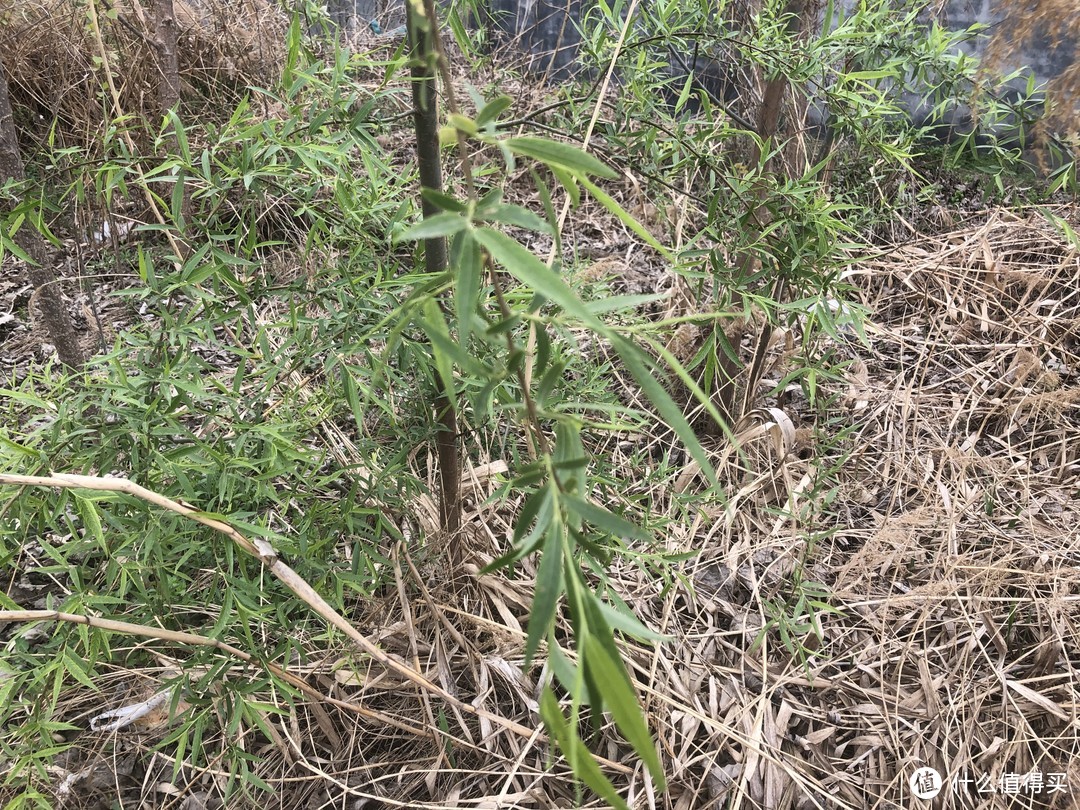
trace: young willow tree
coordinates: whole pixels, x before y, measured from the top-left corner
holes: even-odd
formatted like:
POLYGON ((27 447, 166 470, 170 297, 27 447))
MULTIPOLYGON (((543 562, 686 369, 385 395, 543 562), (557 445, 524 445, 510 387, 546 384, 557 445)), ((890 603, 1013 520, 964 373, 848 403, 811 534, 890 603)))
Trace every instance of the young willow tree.
MULTIPOLYGON (((457 104, 432 0, 410 0, 408 7, 416 127, 424 218, 400 237, 424 243, 428 283, 416 294, 413 316, 430 341, 438 388, 436 405, 444 528, 456 528, 458 437, 453 418, 460 391, 471 397, 471 417, 479 421, 494 418, 493 395, 507 381, 517 382, 516 416, 525 431, 532 458, 517 472, 511 486, 524 500, 513 534, 513 546, 488 568, 508 567, 529 554, 541 554, 525 649, 527 663, 545 646, 553 674, 571 701, 567 718, 550 682, 540 698, 541 717, 576 774, 614 808, 627 806, 580 738, 581 714, 585 706, 594 718, 607 711, 661 790, 666 781, 632 681, 615 642, 616 629, 647 641, 658 639, 633 616, 614 609, 591 586, 586 570, 603 570, 613 547, 627 539, 649 539, 648 532, 591 500, 587 484, 589 460, 582 439, 583 420, 559 401, 557 382, 566 368, 548 331, 566 322, 587 329, 610 345, 712 481, 716 474, 685 417, 662 385, 648 356, 600 316, 612 310, 612 301, 582 302, 555 269, 506 232, 507 227, 559 237, 550 187, 536 170, 532 176, 548 217, 503 201, 499 186, 480 197, 475 180, 474 154, 479 146, 494 146, 503 160, 502 177, 510 178, 519 159, 545 168, 575 203, 585 190, 648 243, 666 255, 666 249, 593 181, 617 176, 610 167, 577 147, 533 137, 506 137, 497 130, 498 117, 513 103, 506 95, 480 104, 475 119, 465 116, 457 104), (457 145, 459 194, 442 187, 440 142, 457 145), (555 631, 557 611, 564 599, 573 630, 576 661, 563 653, 555 631), (503 273, 533 292, 532 298, 512 305, 503 273), (441 77, 448 115, 440 117, 434 92, 436 76, 441 77), (529 336, 535 336, 532 385, 524 369, 529 336)), ((460 547, 451 546, 451 560, 461 561, 460 547)), ((628 309, 640 301, 616 302, 628 309)), ((489 183, 495 171, 483 166, 489 183)))

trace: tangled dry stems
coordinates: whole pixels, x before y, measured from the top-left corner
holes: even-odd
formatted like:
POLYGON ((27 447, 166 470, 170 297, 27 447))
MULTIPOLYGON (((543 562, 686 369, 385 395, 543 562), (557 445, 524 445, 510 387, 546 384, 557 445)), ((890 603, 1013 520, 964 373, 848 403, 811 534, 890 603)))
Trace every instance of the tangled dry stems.
MULTIPOLYGON (((1068 807, 1079 790, 1077 647, 1080 403, 1080 248, 1059 223, 1080 224, 1080 210, 1062 207, 1048 214, 993 212, 946 234, 915 238, 855 267, 870 318, 871 349, 848 345, 849 375, 829 411, 812 423, 797 408, 756 411, 737 431, 744 453, 717 448, 732 502, 688 509, 680 496, 694 477, 655 485, 650 495, 664 551, 699 553, 662 587, 651 570, 623 561, 611 573, 611 586, 649 626, 673 639, 655 648, 625 643, 626 658, 640 687, 672 787, 655 796, 639 769, 610 772, 638 807, 693 808, 732 806, 775 808, 910 806, 907 779, 915 765, 928 764, 948 775, 995 781, 1006 774, 1063 773, 1072 793, 983 794, 984 807, 1068 807), (809 635, 794 653, 763 628, 802 578, 825 584, 842 613, 822 615, 822 639, 809 635)), ((583 801, 568 771, 537 738, 524 740, 446 706, 335 644, 304 637, 309 663, 293 669, 333 696, 431 730, 425 739, 321 704, 268 693, 261 698, 281 709, 233 738, 203 737, 208 763, 232 744, 257 755, 257 774, 276 789, 278 806, 495 807, 601 806, 583 801)), ((521 659, 534 571, 527 562, 516 579, 477 575, 475 564, 457 582, 445 583, 437 552, 392 553, 395 587, 381 599, 354 606, 360 630, 446 690, 486 710, 535 728, 538 670, 523 671, 521 659)), ((4 11, 5 59, 19 108, 58 110, 68 132, 95 139, 101 117, 93 58, 80 6, 70 0, 33 0, 4 11)), ((104 773, 101 792, 115 791, 125 773, 140 774, 135 792, 158 807, 210 799, 225 776, 215 764, 179 768, 154 747, 174 723, 168 716, 131 734, 84 734, 73 754, 55 764, 60 772, 104 773)), ((516 505, 487 506, 491 469, 477 475, 467 517, 473 558, 482 563, 504 550, 516 505)), ((115 52, 133 65, 124 103, 139 111, 152 99, 149 51, 111 19, 104 24, 115 52)), ((116 668, 100 681, 120 703, 144 697, 177 672, 178 662, 159 649, 157 669, 116 668)), ((101 705, 90 691, 74 687, 63 695, 59 715, 78 724, 101 705)), ((433 536, 438 509, 420 498, 403 534, 433 536)), ((327 422, 324 441, 339 462, 363 470, 345 435, 327 422)), ((628 750, 609 725, 597 730, 596 751, 621 762, 628 750)), ((226 72, 231 46, 209 36, 204 57, 226 72)), ((972 792, 947 795, 943 807, 972 806, 972 792)))
MULTIPOLYGON (((997 211, 953 232, 910 242, 859 266, 864 303, 871 309, 871 349, 848 345, 854 362, 827 418, 787 431, 779 412, 761 409, 737 433, 761 452, 715 452, 731 482, 744 482, 739 503, 685 510, 672 482, 656 486, 651 503, 667 519, 660 543, 666 551, 700 551, 666 586, 646 567, 623 560, 611 571, 611 586, 649 626, 672 639, 657 647, 623 644, 669 774, 670 792, 655 796, 611 725, 597 730, 596 751, 630 770, 610 772, 638 807, 903 807, 911 801, 906 781, 916 765, 929 764, 948 776, 996 781, 1007 774, 1060 774, 1076 792, 1077 719, 1078 487, 1080 253, 1054 220, 1080 223, 1080 210, 1018 215, 997 211), (801 654, 762 629, 803 578, 826 584, 840 613, 821 615, 822 640, 805 634, 801 654)), ((258 775, 278 790, 282 806, 489 807, 579 807, 578 787, 539 737, 524 739, 446 705, 345 649, 309 637, 309 663, 297 671, 326 693, 431 730, 423 739, 316 702, 266 695, 284 714, 263 717, 269 734, 242 727, 239 745, 258 754, 258 775)), ((515 579, 469 571, 448 584, 436 550, 411 552, 391 548, 395 585, 383 598, 355 606, 360 631, 437 684, 477 707, 537 728, 536 686, 543 673, 521 668, 533 570, 528 562, 515 579)), ((81 763, 142 758, 145 786, 172 784, 177 798, 212 795, 222 774, 213 767, 181 768, 183 781, 157 781, 173 764, 152 746, 170 727, 166 716, 160 726, 118 736, 87 733, 81 763)), ((511 530, 514 504, 484 505, 494 483, 483 469, 474 480, 468 516, 470 548, 479 563, 501 551, 511 530)), ((1070 793, 981 795, 985 807, 1068 807, 1070 793)), ((113 674, 128 701, 157 687, 163 672, 113 674)), ((435 531, 436 505, 421 498, 403 530, 427 536, 435 531)), ((62 706, 66 720, 85 716, 86 690, 71 690, 62 706)), ((947 793, 944 807, 972 806, 972 786, 965 795, 947 793)), ((349 452, 340 435, 327 434, 338 455, 349 452)), ((231 741, 203 738, 207 753, 231 741)))
MULTIPOLYGON (((16 122, 22 134, 32 133, 43 146, 55 121, 61 147, 82 147, 90 156, 99 154, 104 136, 103 121, 160 122, 164 117, 157 100, 159 79, 151 4, 134 0, 22 0, 0 7, 0 45, 9 82, 12 107, 25 118, 16 122), (102 110, 102 90, 110 70, 118 78, 119 109, 102 110), (102 33, 99 46, 94 25, 102 33)), ((285 17, 267 0, 199 3, 174 0, 178 27, 182 97, 186 104, 199 104, 198 109, 184 110, 210 120, 228 115, 249 86, 267 86, 280 75, 285 17)))

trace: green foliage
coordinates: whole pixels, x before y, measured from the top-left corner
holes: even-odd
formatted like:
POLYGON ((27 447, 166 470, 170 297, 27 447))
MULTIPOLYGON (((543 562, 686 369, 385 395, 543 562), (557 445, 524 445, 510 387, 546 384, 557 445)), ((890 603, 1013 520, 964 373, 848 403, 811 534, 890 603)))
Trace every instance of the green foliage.
MULTIPOLYGON (((630 679, 622 663, 601 597, 590 587, 582 567, 582 558, 589 558, 593 570, 603 571, 620 545, 630 539, 648 540, 649 533, 588 498, 588 457, 581 438, 582 417, 560 408, 555 381, 566 367, 547 352, 538 352, 533 372, 540 381, 534 400, 530 392, 515 403, 518 420, 534 433, 539 454, 510 485, 528 496, 514 531, 514 547, 488 567, 488 571, 507 566, 536 551, 542 554, 526 643, 526 664, 544 642, 561 663, 555 670, 561 684, 573 697, 573 717, 584 702, 597 714, 606 709, 662 789, 665 779, 630 679), (559 603, 566 598, 578 659, 572 664, 560 651, 554 629, 559 603), (554 447, 544 436, 549 422, 555 425, 554 447)), ((528 320, 542 346, 551 347, 553 332, 567 325, 580 325, 612 343, 620 357, 705 470, 716 476, 698 438, 637 347, 601 319, 552 268, 492 223, 552 233, 556 227, 522 208, 503 204, 498 190, 477 201, 427 194, 445 212, 427 217, 402 233, 404 241, 451 236, 455 271, 454 322, 447 324, 433 297, 417 308, 442 379, 455 379, 455 365, 466 379, 466 387, 482 392, 486 398, 474 402, 474 414, 481 419, 492 414, 487 396, 502 382, 518 374, 525 355, 518 326, 528 320), (528 307, 510 311, 493 303, 500 282, 494 278, 484 301, 478 279, 497 265, 534 293, 528 307), (476 354, 471 345, 470 336, 489 345, 476 354), (488 364, 477 363, 475 354, 492 357, 488 364), (486 328, 473 328, 477 317, 486 328)), ((544 164, 566 187, 581 185, 598 192, 589 175, 612 177, 614 173, 596 158, 569 145, 533 137, 498 138, 481 134, 481 122, 490 123, 506 104, 498 99, 482 107, 477 122, 456 115, 455 130, 495 144, 506 159, 505 176, 510 176, 518 157, 532 158, 544 164)), ((544 716, 576 772, 595 790, 617 806, 625 806, 587 754, 574 722, 567 724, 550 695, 544 700, 544 716)), ((628 615, 621 628, 641 638, 654 635, 628 615)), ((600 192, 597 199, 622 220, 631 218, 611 197, 600 192)))
MULTIPOLYGON (((7 472, 120 473, 172 498, 224 515, 250 537, 266 537, 339 609, 383 586, 387 562, 379 550, 401 536, 387 515, 421 486, 408 469, 410 446, 431 436, 423 414, 395 409, 391 392, 429 384, 414 362, 419 348, 413 339, 398 340, 394 356, 379 352, 394 328, 400 286, 385 259, 386 234, 411 178, 383 160, 369 117, 386 96, 371 96, 349 75, 356 68, 340 52, 330 64, 308 60, 298 48, 282 87, 252 94, 222 126, 197 126, 170 116, 165 134, 175 135, 180 149, 164 159, 131 153, 121 138, 109 139, 107 161, 81 165, 74 153, 58 153, 43 173, 70 181, 49 186, 48 206, 61 210, 87 199, 107 210, 141 186, 152 192, 169 224, 144 228, 141 244, 121 247, 111 257, 134 269, 119 293, 148 324, 129 328, 69 386, 34 375, 1 394, 0 468, 7 472), (165 230, 186 246, 185 256, 174 256, 149 240, 165 230), (352 425, 351 452, 342 453, 337 425, 352 425), (183 179, 189 207, 173 191, 183 179)), ((209 531, 172 514, 158 514, 130 498, 28 489, 13 498, 5 492, 0 559, 50 583, 45 606, 68 612, 121 617, 143 625, 197 631, 276 661, 305 653, 289 629, 307 626, 309 611, 281 586, 261 579, 259 566, 209 531), (267 649, 259 627, 279 627, 267 649)), ((28 626, 14 632, 4 657, 1 747, 7 793, 21 796, 10 806, 33 806, 39 787, 55 782, 43 769, 63 748, 62 697, 77 683, 92 690, 101 665, 143 666, 155 662, 147 652, 133 652, 116 661, 110 635, 81 626, 41 630, 28 626)), ((259 729, 270 677, 222 677, 231 665, 202 649, 178 655, 185 668, 209 667, 186 687, 194 698, 220 693, 188 714, 160 746, 191 763, 205 762, 202 741, 240 725, 259 729)), ((268 788, 239 749, 225 756, 229 793, 257 798, 268 788)))
MULTIPOLYGON (((134 246, 119 245, 93 272, 126 274, 120 296, 147 321, 124 329, 81 378, 63 384, 32 373, 0 392, 0 469, 30 474, 61 471, 121 474, 270 541, 338 610, 379 590, 388 580, 387 546, 401 540, 411 499, 426 488, 414 454, 437 434, 429 405, 440 378, 455 386, 465 456, 482 447, 511 465, 497 497, 519 505, 509 545, 487 569, 511 572, 530 555, 540 555, 523 657, 546 656, 550 673, 539 708, 548 732, 582 782, 613 807, 627 806, 582 739, 605 711, 662 790, 666 777, 622 655, 623 642, 666 643, 620 600, 608 576, 614 564, 630 560, 666 583, 676 576, 655 535, 667 519, 694 520, 703 504, 725 500, 722 475, 673 391, 680 384, 717 424, 732 421, 713 402, 727 361, 746 362, 719 325, 753 315, 798 337, 797 348, 771 394, 797 388, 811 414, 831 396, 848 347, 866 341, 861 310, 847 299, 846 268, 870 248, 866 230, 892 215, 888 183, 912 176, 925 131, 943 118, 975 66, 953 53, 957 37, 871 1, 846 14, 830 5, 824 31, 796 41, 772 5, 753 26, 735 27, 714 4, 666 0, 642 5, 620 62, 622 100, 599 119, 603 148, 591 151, 503 126, 516 101, 501 93, 474 94, 476 115, 449 115, 442 138, 467 140, 478 192, 415 190, 415 171, 383 152, 379 122, 407 98, 400 57, 377 63, 335 47, 318 60, 292 26, 281 83, 249 93, 224 124, 206 125, 169 115, 147 154, 133 154, 124 132, 147 123, 118 119, 107 128, 103 161, 88 164, 76 150, 54 152, 36 171, 36 203, 4 215, 0 251, 18 252, 11 235, 20 227, 60 228, 50 215, 89 205, 111 214, 148 192, 165 223, 143 227, 134 246), (587 284, 531 247, 534 235, 563 246, 554 200, 563 194, 576 207, 593 205, 670 263, 694 298, 692 309, 667 320, 651 317, 660 295, 615 295, 587 284), (796 96, 821 98, 835 134, 793 172, 777 169, 790 140, 755 136, 738 108, 669 70, 673 53, 724 55, 769 77, 786 76, 796 96), (654 430, 658 421, 668 428, 704 475, 704 491, 674 498, 673 515, 658 516, 652 488, 669 488, 683 465, 637 448, 628 467, 605 454, 605 439, 654 430), (689 200, 686 230, 667 234, 632 215, 612 186, 627 170, 642 178, 644 197, 663 203, 674 187, 689 200), (414 241, 443 236, 450 242, 449 271, 425 275, 413 269, 414 241), (898 98, 916 82, 933 87, 933 112, 924 127, 903 120, 898 98), (672 331, 687 321, 709 328, 690 360, 680 362, 668 346, 672 331), (646 405, 627 404, 611 385, 619 375, 633 380, 646 405), (538 211, 512 201, 526 169, 538 211), (833 177, 843 150, 858 183, 833 177), (420 220, 420 196, 441 212, 420 220)), ((328 639, 293 597, 206 529, 123 496, 23 489, 4 499, 0 562, 52 583, 43 601, 55 609, 202 633, 275 661, 305 656, 301 637, 328 639)), ((61 697, 72 688, 94 689, 104 666, 150 664, 145 650, 116 650, 115 637, 83 627, 13 632, 0 671, 0 748, 13 807, 45 806, 46 765, 67 745, 61 697)), ((179 654, 192 707, 158 745, 181 762, 206 763, 209 738, 230 739, 240 728, 268 738, 266 692, 283 686, 201 649, 179 654)), ((789 580, 761 598, 765 621, 758 644, 771 640, 807 666, 834 605, 827 588, 811 578, 812 542, 789 580)), ((599 67, 612 56, 627 4, 596 4, 583 25, 587 54, 599 67)), ((258 805, 268 786, 245 750, 220 750, 229 794, 258 805)), ((1000 177, 1016 158, 1011 149, 973 139, 948 148, 948 159, 1000 177)), ((576 136, 591 111, 571 94, 546 126, 576 136)), ((813 508, 827 507, 829 472, 823 468, 797 521, 815 539, 813 508)), ((456 5, 450 23, 460 45, 475 44, 456 5)), ((817 453, 842 455, 842 430, 841 437, 817 453)), ((1076 179, 1070 168, 1056 177, 1061 188, 1076 179)))
POLYGON ((771 632, 775 632, 784 650, 804 667, 808 678, 812 678, 810 663, 814 649, 825 640, 821 616, 831 614, 842 614, 842 610, 828 603, 831 595, 827 587, 819 583, 804 579, 801 570, 797 570, 791 579, 786 593, 767 599, 763 602, 766 620, 750 651, 757 650, 771 632), (806 642, 811 636, 815 642, 812 646, 806 642))

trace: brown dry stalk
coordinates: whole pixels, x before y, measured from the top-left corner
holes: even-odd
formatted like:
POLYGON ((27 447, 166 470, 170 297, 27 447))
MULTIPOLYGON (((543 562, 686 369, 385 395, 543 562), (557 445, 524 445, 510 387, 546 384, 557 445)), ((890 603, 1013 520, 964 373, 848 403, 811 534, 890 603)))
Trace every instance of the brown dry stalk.
MULTIPOLYGON (((34 294, 31 299, 31 317, 35 298, 41 309, 44 322, 61 362, 73 370, 81 367, 85 359, 81 350, 71 321, 58 288, 53 289, 57 279, 51 265, 51 252, 46 242, 32 224, 20 229, 14 238, 16 242, 32 260, 27 263, 27 274, 34 288, 34 294)), ((3 61, 0 59, 0 183, 12 178, 16 182, 25 180, 25 169, 20 152, 3 61)))

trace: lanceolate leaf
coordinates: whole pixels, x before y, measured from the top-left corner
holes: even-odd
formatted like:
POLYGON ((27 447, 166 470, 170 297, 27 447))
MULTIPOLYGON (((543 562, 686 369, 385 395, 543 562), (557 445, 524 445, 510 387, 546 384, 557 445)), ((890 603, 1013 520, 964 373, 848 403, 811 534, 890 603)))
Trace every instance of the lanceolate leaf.
POLYGON ((594 175, 607 178, 617 178, 617 173, 601 161, 581 149, 567 144, 546 139, 525 136, 507 139, 502 143, 516 154, 533 158, 551 166, 561 168, 578 175, 594 175))
POLYGON ((477 115, 475 120, 477 125, 482 127, 498 118, 498 116, 512 105, 513 101, 511 97, 505 94, 496 97, 486 104, 477 115))
POLYGON ((420 191, 423 198, 447 212, 465 212, 468 206, 447 193, 426 187, 422 187, 420 191))
POLYGON ((545 528, 550 519, 551 515, 552 487, 546 486, 529 495, 519 512, 513 536, 513 541, 516 545, 521 542, 531 524, 536 521, 539 528, 545 528))
POLYGON ((628 539, 651 540, 651 535, 646 530, 606 509, 585 500, 566 493, 563 497, 563 502, 568 510, 573 512, 595 527, 616 537, 628 539))
POLYGON ((675 432, 710 482, 717 482, 716 473, 693 429, 665 388, 655 377, 649 369, 641 355, 641 350, 621 336, 612 335, 612 342, 621 359, 642 388, 645 394, 657 409, 664 420, 675 432))
MULTIPOLYGON (((690 373, 686 369, 666 347, 657 341, 650 341, 649 344, 667 365, 679 378, 700 404, 705 408, 707 413, 719 424, 724 424, 721 415, 709 398, 701 389, 690 373)), ((731 347, 722 345, 720 349, 724 350, 731 347)), ((696 363, 696 359, 690 364, 692 368, 696 363)), ((706 351, 704 346, 702 352, 706 351)))
POLYGON ((460 345, 450 337, 445 319, 437 304, 433 300, 423 306, 424 317, 420 319, 420 324, 429 338, 436 358, 436 364, 440 374, 452 373, 454 362, 469 374, 479 377, 488 377, 494 372, 470 353, 463 351, 460 345))
POLYGON ((397 237, 397 241, 415 241, 429 238, 450 236, 463 230, 469 225, 468 220, 457 212, 445 212, 431 217, 427 217, 408 228, 397 237))
POLYGON ((87 534, 91 536, 103 550, 107 546, 101 522, 95 505, 92 500, 76 493, 74 497, 80 517, 87 534))
POLYGON ((536 579, 535 590, 528 625, 527 645, 525 651, 526 667, 530 663, 542 639, 546 637, 553 621, 559 600, 563 592, 563 577, 562 560, 563 544, 562 533, 566 529, 558 522, 553 522, 549 526, 536 579))
POLYGON ((482 271, 481 253, 477 244, 468 232, 461 232, 454 239, 451 254, 451 271, 455 274, 456 280, 454 296, 455 312, 457 323, 458 342, 463 352, 468 352, 469 340, 473 316, 477 309, 482 271))
POLYGON ((531 211, 518 205, 500 203, 489 207, 482 212, 482 218, 487 221, 511 225, 538 232, 548 234, 552 233, 552 228, 548 222, 531 211))
POLYGON ((652 738, 646 725, 639 702, 621 660, 613 657, 607 646, 601 643, 598 636, 602 633, 611 633, 608 628, 595 627, 582 640, 582 654, 585 666, 593 671, 593 680, 604 685, 603 697, 605 706, 610 712, 619 729, 648 768, 660 792, 666 790, 666 780, 652 738))
POLYGON ((641 350, 630 341, 609 328, 593 314, 561 277, 544 264, 541 260, 513 239, 500 232, 487 228, 477 228, 475 237, 507 271, 595 331, 610 340, 626 366, 665 421, 675 432, 708 479, 715 483, 716 474, 694 431, 663 385, 651 372, 641 354, 641 350))
POLYGON ((664 257, 670 260, 672 257, 669 251, 642 225, 610 196, 589 180, 582 177, 582 185, 602 204, 613 214, 638 235, 641 239, 661 253, 664 257))
POLYGON ((577 705, 588 705, 593 701, 577 665, 569 659, 557 643, 551 642, 548 648, 548 661, 555 678, 569 693, 577 705))
POLYGON ((577 735, 576 730, 568 724, 556 699, 550 688, 545 688, 540 700, 540 713, 549 731, 559 744, 560 749, 575 773, 602 799, 617 810, 629 810, 626 802, 619 796, 611 782, 605 777, 591 753, 577 735))
POLYGON ((428 299, 423 306, 424 317, 422 324, 429 338, 434 356, 437 371, 442 380, 442 385, 448 390, 452 390, 454 378, 453 373, 453 361, 447 350, 453 351, 457 350, 457 344, 451 341, 448 328, 437 301, 433 299, 428 299))
POLYGON ((655 632, 649 629, 626 609, 620 609, 619 606, 600 601, 598 607, 608 625, 612 628, 642 641, 659 642, 670 642, 672 638, 655 632))
POLYGON ((562 168, 553 165, 549 167, 566 191, 570 198, 572 207, 577 208, 580 203, 581 192, 577 180, 576 176, 562 168))
POLYGON ((609 331, 600 320, 593 315, 563 279, 531 252, 515 240, 498 231, 482 226, 475 231, 475 239, 487 249, 494 259, 519 280, 541 294, 550 301, 557 304, 584 324, 597 331, 605 334, 609 331))

